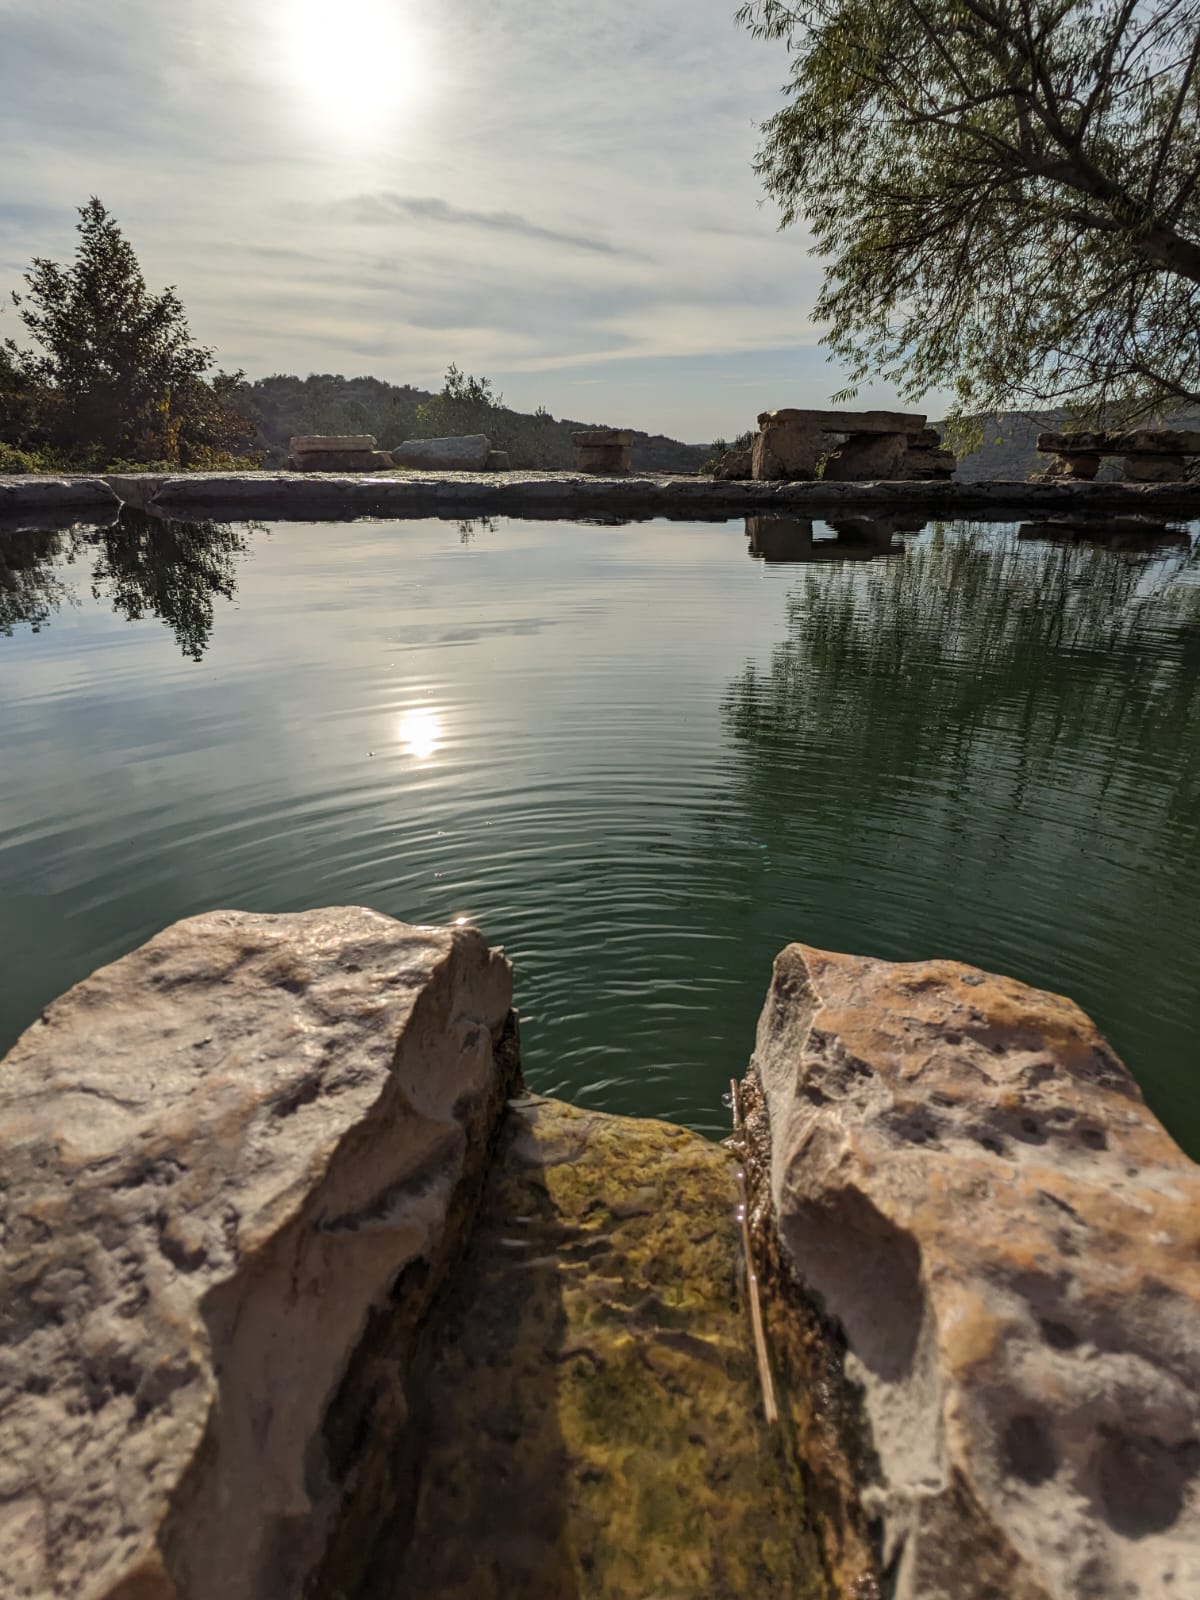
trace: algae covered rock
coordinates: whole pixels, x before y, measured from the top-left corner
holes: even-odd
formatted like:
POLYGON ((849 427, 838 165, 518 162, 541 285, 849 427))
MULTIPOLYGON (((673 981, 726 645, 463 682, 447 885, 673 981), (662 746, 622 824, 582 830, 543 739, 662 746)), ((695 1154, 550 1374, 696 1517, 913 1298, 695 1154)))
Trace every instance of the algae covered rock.
POLYGON ((1086 1016, 1068 1000, 949 961, 895 964, 792 945, 778 957, 752 1060, 748 1144, 768 1188, 784 1262, 843 1338, 847 1393, 862 1397, 858 1487, 867 1510, 878 1518, 898 1600, 1146 1600, 1200 1594, 1200 1174, 1148 1110, 1133 1080, 1086 1016))
POLYGON ((626 1600, 646 1596, 731 1600, 756 1595, 812 1600, 829 1595, 784 1431, 765 1429, 741 1283, 734 1169, 727 1152, 682 1129, 529 1098, 509 1110, 472 1239, 413 1393, 422 1395, 414 1426, 407 1502, 396 1507, 391 1538, 378 1543, 357 1594, 364 1600, 431 1594, 455 1600, 626 1600))
POLYGON ((362 1439, 393 1444, 405 1426, 404 1363, 410 1334, 459 1239, 508 1085, 509 965, 474 931, 408 927, 363 909, 338 909, 272 917, 221 911, 180 923, 55 1001, 0 1064, 0 1133, 5 1151, 0 1262, 0 1595, 20 1600, 289 1600, 303 1591, 347 1485, 358 1480, 362 1439))

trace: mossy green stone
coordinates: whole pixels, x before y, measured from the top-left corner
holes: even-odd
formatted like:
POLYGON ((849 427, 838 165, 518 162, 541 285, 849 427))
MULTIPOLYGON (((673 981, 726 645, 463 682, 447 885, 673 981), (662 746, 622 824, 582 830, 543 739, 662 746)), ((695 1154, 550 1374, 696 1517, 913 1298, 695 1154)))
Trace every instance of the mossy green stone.
POLYGON ((371 1597, 429 1594, 462 1600, 555 1600, 583 1596, 604 1600, 713 1600, 754 1595, 822 1599, 829 1593, 783 1433, 765 1427, 742 1285, 734 1171, 728 1152, 677 1126, 592 1113, 550 1100, 528 1099, 510 1107, 473 1234, 426 1368, 413 1374, 417 1458, 403 1544, 394 1561, 374 1562, 371 1597))

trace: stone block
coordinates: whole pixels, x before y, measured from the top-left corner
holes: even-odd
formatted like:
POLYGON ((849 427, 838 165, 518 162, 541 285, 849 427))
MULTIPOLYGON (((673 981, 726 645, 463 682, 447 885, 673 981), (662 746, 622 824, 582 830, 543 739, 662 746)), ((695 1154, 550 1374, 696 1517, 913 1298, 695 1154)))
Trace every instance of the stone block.
POLYGON ((758 414, 760 430, 782 424, 791 424, 809 431, 850 435, 870 433, 920 435, 926 430, 925 415, 883 411, 847 412, 784 408, 758 414))
POLYGON ((294 456, 324 452, 339 454, 375 451, 377 439, 371 435, 348 436, 315 436, 293 436, 289 442, 289 453, 294 456))
POLYGON ((1163 454, 1131 454, 1124 457, 1122 464, 1125 477, 1130 481, 1148 483, 1181 483, 1187 475, 1183 456, 1163 454))
POLYGON ((394 465, 415 469, 443 471, 484 471, 492 446, 486 435, 476 435, 409 440, 404 442, 391 453, 394 465))
POLYGON ((385 453, 365 449, 340 451, 324 450, 293 453, 290 459, 290 464, 294 470, 305 472, 349 473, 377 471, 379 466, 378 457, 385 453))
POLYGON ((759 481, 806 481, 814 478, 819 460, 826 447, 823 433, 795 421, 769 422, 754 439, 752 449, 752 479, 759 481))
POLYGON ((854 435, 831 453, 825 464, 823 476, 828 481, 858 482, 901 478, 908 454, 907 435, 900 433, 860 433, 854 435))
POLYGON ((575 432, 570 436, 577 452, 577 464, 580 471, 601 475, 624 476, 630 472, 632 446, 635 436, 633 430, 615 430, 595 429, 575 432))
POLYGON ((497 450, 490 450, 485 463, 485 470, 492 472, 506 472, 510 470, 510 458, 508 452, 497 450))
POLYGON ((406 1412, 404 1374, 414 1329, 462 1239, 492 1131, 511 1087, 510 966, 474 931, 410 927, 354 907, 273 917, 219 911, 178 924, 70 991, 20 1038, 0 1068, 0 1133, 4 1148, 0 1370, 0 1592, 9 1600, 295 1600, 322 1556, 330 1529, 367 1453, 397 1458, 406 1412))
POLYGON ((1164 1600, 1200 1593, 1200 1170, 1174 1145, 1105 1039, 1070 1000, 945 960, 897 964, 792 945, 777 958, 745 1092, 758 1105, 746 1135, 750 1159, 764 1169, 783 1255, 795 1283, 844 1336, 845 1403, 861 1409, 860 1486, 866 1509, 881 1520, 882 1550, 896 1600, 976 1600, 997 1595, 1075 1600, 1164 1600))

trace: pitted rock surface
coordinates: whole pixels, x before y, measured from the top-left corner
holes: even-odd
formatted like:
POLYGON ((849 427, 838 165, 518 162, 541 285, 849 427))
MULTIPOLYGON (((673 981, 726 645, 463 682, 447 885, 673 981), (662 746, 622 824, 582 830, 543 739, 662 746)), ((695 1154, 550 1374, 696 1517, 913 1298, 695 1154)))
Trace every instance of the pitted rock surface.
POLYGON ((0 1133, 4 1148, 0 1314, 0 1595, 12 1600, 292 1600, 319 1557, 344 1488, 329 1459, 337 1435, 386 1442, 404 1422, 405 1400, 395 1351, 370 1383, 354 1362, 374 1315, 394 1315, 393 1290, 406 1267, 416 1296, 434 1282, 472 1167, 481 1183, 488 1137, 508 1090, 495 1055, 510 1013, 511 969, 474 931, 409 927, 360 908, 271 917, 221 911, 180 923, 55 1001, 0 1064, 0 1133))
POLYGON ((1200 1175, 1147 1108, 1131 1077, 1087 1017, 1069 1000, 948 961, 898 965, 792 945, 780 955, 759 1027, 751 1077, 770 1127, 758 1129, 779 1236, 797 1277, 845 1333, 847 1378, 861 1388, 868 1440, 879 1466, 862 1497, 883 1522, 885 1565, 895 1563, 897 1600, 969 1600, 986 1595, 1064 1600, 1173 1600, 1200 1593, 1200 1175))

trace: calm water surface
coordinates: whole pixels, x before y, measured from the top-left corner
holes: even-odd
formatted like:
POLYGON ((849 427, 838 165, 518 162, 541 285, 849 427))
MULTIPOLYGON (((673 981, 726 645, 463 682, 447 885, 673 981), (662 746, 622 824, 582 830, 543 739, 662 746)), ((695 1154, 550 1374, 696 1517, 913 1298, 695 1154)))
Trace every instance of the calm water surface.
POLYGON ((1016 526, 939 525, 893 539, 895 554, 848 561, 882 546, 830 545, 794 527, 659 523, 612 527, 513 521, 468 525, 422 522, 189 528, 134 522, 106 533, 0 534, 0 1049, 63 988, 179 917, 222 905, 272 911, 359 902, 411 921, 472 917, 515 961, 530 1084, 587 1104, 724 1129, 723 1090, 747 1060, 774 953, 792 938, 896 959, 952 955, 1074 996, 1104 1027, 1177 1137, 1200 1155, 1200 547, 1194 534, 1139 550, 1022 539, 1016 526))

